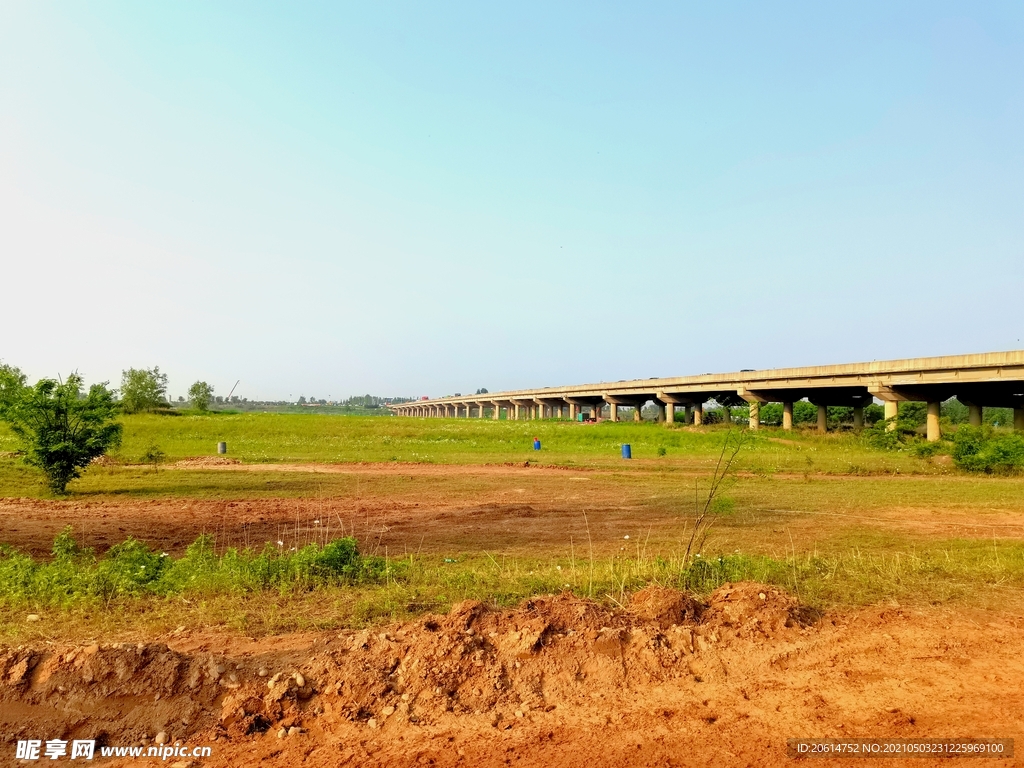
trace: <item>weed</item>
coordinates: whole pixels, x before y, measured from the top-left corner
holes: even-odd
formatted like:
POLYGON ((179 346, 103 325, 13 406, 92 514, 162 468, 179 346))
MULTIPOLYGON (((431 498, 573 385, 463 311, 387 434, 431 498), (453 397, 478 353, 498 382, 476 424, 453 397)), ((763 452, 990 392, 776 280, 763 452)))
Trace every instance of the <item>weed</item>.
POLYGON ((355 538, 339 538, 324 545, 310 544, 292 552, 268 545, 261 551, 228 549, 221 555, 216 555, 213 537, 204 534, 191 544, 182 558, 173 558, 131 538, 109 549, 102 558, 78 545, 68 527, 55 538, 51 562, 39 562, 8 547, 0 549, 0 600, 12 605, 33 605, 67 607, 78 602, 100 602, 105 604, 127 598, 189 594, 242 593, 273 589, 284 592, 347 584, 375 584, 402 577, 405 565, 386 562, 384 558, 360 555, 355 538))

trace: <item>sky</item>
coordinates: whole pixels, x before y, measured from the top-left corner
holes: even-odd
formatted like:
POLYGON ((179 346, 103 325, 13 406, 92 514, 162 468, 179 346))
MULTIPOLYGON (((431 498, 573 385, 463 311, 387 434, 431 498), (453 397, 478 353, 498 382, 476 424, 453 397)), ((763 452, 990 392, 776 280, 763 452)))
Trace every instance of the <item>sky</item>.
POLYGON ((1024 6, 1019 3, 504 3, 0 2, 0 360, 21 367, 32 380, 77 370, 89 381, 119 383, 122 369, 160 366, 175 398, 199 379, 249 399, 343 398, 351 395, 426 396, 651 377, 1024 348, 1024 6))

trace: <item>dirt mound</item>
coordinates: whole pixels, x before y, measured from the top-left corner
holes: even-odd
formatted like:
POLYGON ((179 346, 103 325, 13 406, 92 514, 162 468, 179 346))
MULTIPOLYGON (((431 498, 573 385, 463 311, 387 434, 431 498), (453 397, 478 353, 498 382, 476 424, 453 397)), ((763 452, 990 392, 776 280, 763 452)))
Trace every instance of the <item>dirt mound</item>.
POLYGON ((664 630, 673 625, 687 623, 697 623, 706 607, 690 595, 674 590, 656 586, 651 586, 633 594, 628 609, 640 618, 656 624, 664 630))
POLYGON ((34 716, 20 718, 11 738, 27 738, 41 729, 70 738, 94 738, 117 744, 142 744, 161 730, 178 739, 242 739, 281 728, 306 728, 319 720, 322 728, 338 722, 363 723, 373 729, 435 724, 448 715, 484 715, 491 727, 506 729, 530 712, 578 706, 596 694, 695 674, 693 660, 721 639, 716 627, 756 625, 762 633, 786 630, 778 610, 792 605, 768 586, 739 584, 714 595, 708 607, 677 591, 652 587, 636 594, 627 610, 612 610, 569 593, 532 599, 511 610, 491 610, 477 602, 462 602, 445 615, 428 615, 416 622, 380 631, 345 632, 321 637, 312 654, 233 658, 207 653, 182 653, 159 644, 9 650, 0 655, 0 701, 34 716), (772 600, 737 599, 738 596, 772 593, 772 600), (66 709, 69 703, 89 717, 72 716, 66 709))
POLYGON ((793 596, 775 587, 749 582, 726 583, 712 594, 709 601, 708 624, 731 632, 737 637, 771 637, 786 627, 806 626, 813 623, 819 617, 813 610, 799 604, 793 596))
POLYGON ((191 457, 177 461, 172 466, 177 468, 192 469, 200 468, 232 466, 241 464, 241 460, 219 456, 207 456, 205 457, 191 457))
POLYGON ((20 738, 97 739, 102 746, 151 745, 161 732, 168 741, 213 746, 212 757, 184 765, 222 768, 239 765, 309 766, 507 765, 585 768, 601 765, 687 766, 708 764, 760 766, 788 765, 784 739, 803 736, 946 737, 958 733, 1010 738, 1020 730, 1024 693, 1012 683, 1024 676, 1024 630, 1015 624, 985 623, 945 611, 914 619, 899 611, 866 611, 806 626, 806 614, 786 592, 760 584, 727 584, 702 603, 673 590, 651 587, 635 594, 625 609, 613 609, 567 594, 532 599, 511 610, 495 610, 468 600, 447 613, 385 628, 248 640, 201 632, 176 634, 168 643, 0 649, 0 765, 20 738), (971 678, 972 695, 964 696, 964 674, 971 678))

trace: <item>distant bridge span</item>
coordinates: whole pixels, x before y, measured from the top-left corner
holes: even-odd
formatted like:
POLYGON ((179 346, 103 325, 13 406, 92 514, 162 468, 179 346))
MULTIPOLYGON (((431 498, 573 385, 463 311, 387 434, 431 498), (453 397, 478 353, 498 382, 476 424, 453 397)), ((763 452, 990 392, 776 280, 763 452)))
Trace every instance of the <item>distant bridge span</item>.
POLYGON ((970 424, 981 425, 983 407, 1013 408, 1015 430, 1024 431, 1024 350, 1012 351, 808 367, 759 370, 669 378, 644 379, 511 391, 425 400, 389 405, 397 415, 423 417, 472 417, 499 419, 504 410, 508 419, 539 418, 575 418, 585 412, 602 419, 607 407, 609 420, 618 421, 618 406, 634 406, 634 419, 640 420, 640 408, 651 400, 659 407, 659 420, 672 424, 676 407, 685 407, 688 423, 702 425, 704 403, 711 400, 726 406, 749 405, 749 427, 756 430, 760 425, 760 404, 771 402, 783 403, 783 429, 793 428, 793 403, 805 399, 818 406, 818 429, 827 429, 827 406, 853 407, 855 428, 863 425, 863 407, 877 399, 883 402, 886 419, 898 415, 899 402, 916 401, 928 403, 927 438, 933 441, 940 440, 940 403, 954 397, 969 407, 970 424))

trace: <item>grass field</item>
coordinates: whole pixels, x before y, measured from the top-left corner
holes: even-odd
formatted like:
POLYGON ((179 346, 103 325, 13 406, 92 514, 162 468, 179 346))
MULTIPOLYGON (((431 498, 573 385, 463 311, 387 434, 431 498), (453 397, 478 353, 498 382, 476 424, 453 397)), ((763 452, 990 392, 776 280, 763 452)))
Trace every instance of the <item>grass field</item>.
MULTIPOLYGON (((226 441, 231 457, 250 463, 330 462, 403 462, 453 464, 481 464, 530 461, 548 466, 625 466, 619 457, 622 443, 630 443, 635 466, 656 460, 662 468, 703 468, 718 455, 727 427, 697 429, 628 422, 592 424, 551 421, 509 421, 328 416, 313 414, 213 414, 174 416, 139 415, 124 417, 124 443, 110 456, 120 464, 139 463, 149 448, 158 447, 170 463, 184 458, 215 455, 217 442, 226 441), (532 450, 533 438, 541 439, 543 451, 532 450)), ((751 435, 739 462, 742 468, 756 473, 795 472, 849 474, 942 473, 943 466, 906 452, 878 451, 850 433, 818 434, 808 430, 789 432, 769 428, 751 435)), ((8 457, 0 470, 0 491, 4 496, 31 495, 32 477, 20 472, 8 457)), ((99 491, 104 473, 93 472, 73 487, 73 492, 99 491)), ((12 453, 17 446, 7 429, 0 424, 0 452, 12 453)))
MULTIPOLYGON (((163 548, 142 504, 209 504, 209 521, 240 503, 261 511, 290 499, 296 534, 323 508, 331 508, 346 533, 358 537, 361 550, 402 564, 380 581, 339 584, 304 581, 265 584, 219 576, 159 594, 137 591, 70 594, 58 585, 28 588, 25 561, 0 579, 0 633, 12 638, 167 631, 179 624, 215 625, 254 634, 309 628, 354 625, 442 608, 467 596, 506 605, 531 595, 567 589, 611 603, 622 602, 630 591, 652 582, 705 592, 726 580, 754 579, 783 585, 814 606, 827 607, 888 601, 1020 606, 1024 592, 1024 479, 964 474, 942 459, 873 448, 855 434, 765 429, 748 437, 715 506, 715 528, 698 564, 682 560, 696 502, 702 499, 729 428, 698 429, 629 423, 507 422, 287 414, 216 414, 204 416, 134 416, 125 419, 124 442, 109 463, 93 467, 71 485, 68 499, 50 501, 39 474, 8 453, 0 458, 0 497, 12 530, 30 504, 40 504, 56 525, 94 507, 122 515, 120 530, 163 548), (214 455, 219 440, 228 442, 229 456, 255 466, 239 470, 174 468, 181 459, 214 455), (437 471, 329 471, 325 465, 358 463, 436 467, 437 471), (140 456, 155 445, 167 456, 160 470, 138 464, 140 456), (63 619, 27 626, 21 618, 28 610, 63 619), (528 508, 530 519, 501 521, 502 510, 528 508), (577 470, 523 474, 524 463, 577 470), (634 461, 620 459, 620 444, 631 443, 634 461), (393 529, 388 550, 373 531, 393 529), (509 474, 487 474, 487 467, 507 467, 509 474), (544 450, 532 451, 532 438, 540 438, 544 450)), ((236 557, 244 542, 224 524, 216 556, 236 557)), ((15 450, 9 434, 0 431, 0 452, 15 450)), ((101 523, 70 520, 80 530, 101 523)), ((265 542, 244 540, 258 551, 265 542)))

